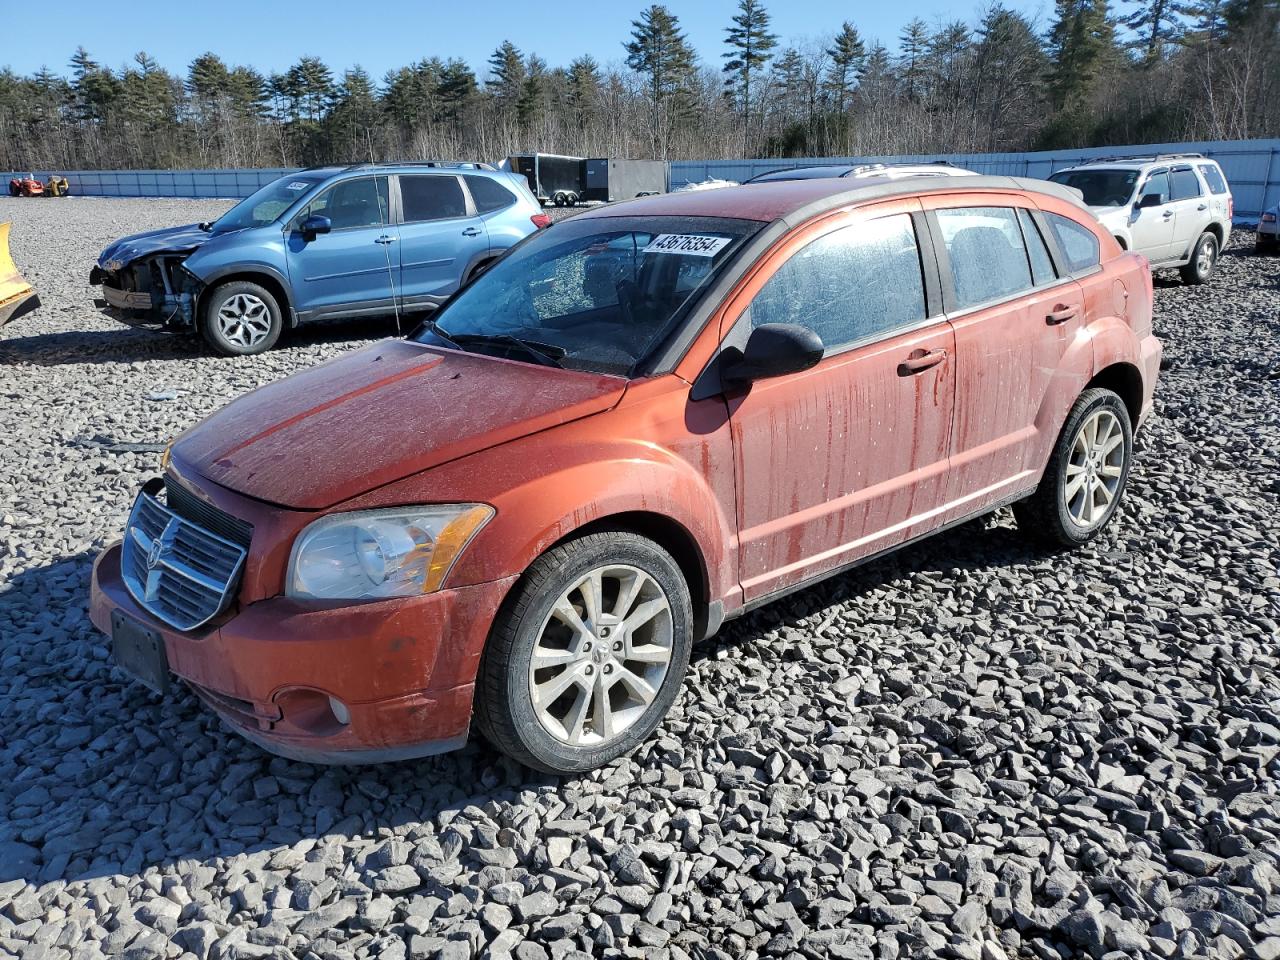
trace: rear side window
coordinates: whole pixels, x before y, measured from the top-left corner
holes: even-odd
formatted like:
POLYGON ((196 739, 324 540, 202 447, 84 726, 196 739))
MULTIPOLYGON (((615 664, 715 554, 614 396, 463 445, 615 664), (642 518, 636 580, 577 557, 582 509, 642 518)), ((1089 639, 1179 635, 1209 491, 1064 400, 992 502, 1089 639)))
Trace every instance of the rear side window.
POLYGON ((902 213, 842 227, 806 245, 782 265, 755 297, 750 308, 753 328, 773 322, 804 325, 818 334, 829 351, 926 319, 925 298, 918 246, 910 216, 902 213))
POLYGON ((509 206, 515 202, 516 198, 509 190, 490 178, 477 176, 464 176, 478 212, 483 213, 492 212, 509 206))
POLYGON ((1030 260, 1033 282, 1037 286, 1053 281, 1056 276, 1047 247, 1034 220, 1026 209, 1018 208, 1017 214, 1030 260))
POLYGON ((1030 265, 1015 210, 1007 207, 976 207, 937 210, 936 215, 949 258, 957 305, 962 308, 1015 295, 1033 286, 1030 265))
POLYGON ((1179 167, 1173 169, 1171 173, 1171 199, 1176 201, 1202 196, 1201 184, 1194 171, 1189 167, 1179 167))
POLYGON ((1212 194, 1219 195, 1228 193, 1228 186, 1219 168, 1213 164, 1199 165, 1199 169, 1205 179, 1212 194))
POLYGON ((403 221, 407 223, 461 217, 466 216, 466 206, 461 187, 456 176, 432 175, 402 176, 400 178, 401 195, 403 206, 403 221))
POLYGON ((1067 262, 1069 270, 1073 273, 1084 271, 1098 265, 1100 261, 1100 246, 1096 235, 1090 230, 1069 218, 1054 213, 1044 213, 1045 217, 1067 262))

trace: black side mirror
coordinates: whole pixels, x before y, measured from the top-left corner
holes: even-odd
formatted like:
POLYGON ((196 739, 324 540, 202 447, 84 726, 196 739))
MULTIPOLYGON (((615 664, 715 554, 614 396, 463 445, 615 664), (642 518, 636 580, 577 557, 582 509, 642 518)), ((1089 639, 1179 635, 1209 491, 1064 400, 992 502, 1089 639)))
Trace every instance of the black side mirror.
POLYGON ((331 233, 332 226, 330 218, 322 215, 314 214, 307 217, 300 225, 299 230, 307 240, 313 240, 317 235, 331 233))
POLYGON ((824 355, 824 345, 817 333, 800 325, 775 323, 762 325, 752 331, 740 356, 727 363, 722 372, 722 381, 726 386, 743 384, 807 370, 818 364, 824 355))
POLYGON ((1137 205, 1139 209, 1151 208, 1161 206, 1166 202, 1162 194, 1145 194, 1139 200, 1137 205))

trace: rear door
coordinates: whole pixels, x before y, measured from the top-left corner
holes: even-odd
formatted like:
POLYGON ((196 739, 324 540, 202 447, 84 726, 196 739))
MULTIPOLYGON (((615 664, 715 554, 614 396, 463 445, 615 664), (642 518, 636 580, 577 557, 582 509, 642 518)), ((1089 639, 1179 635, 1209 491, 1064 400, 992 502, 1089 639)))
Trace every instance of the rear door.
POLYGON ((489 242, 485 223, 477 214, 457 174, 441 172, 398 176, 400 217, 399 232, 400 295, 408 306, 419 306, 440 302, 457 289, 464 273, 471 265, 488 254, 489 242))
POLYGON ((396 238, 396 228, 391 225, 389 183, 387 176, 365 176, 341 181, 319 194, 292 220, 286 239, 288 267, 298 312, 308 318, 358 311, 390 310, 393 304, 391 290, 398 264, 390 250, 396 238), (332 231, 309 238, 296 229, 311 214, 328 217, 332 231))
POLYGON ((1177 259, 1189 258, 1196 242, 1212 220, 1209 203, 1199 177, 1189 163, 1172 167, 1170 174, 1171 198, 1170 208, 1174 211, 1174 233, 1170 256, 1177 259))
POLYGON ((757 382, 727 395, 735 451, 740 577, 746 600, 758 599, 897 544, 926 529, 942 500, 949 444, 955 376, 953 335, 933 286, 928 296, 917 237, 923 224, 917 200, 891 202, 826 219, 789 237, 764 265, 748 302, 733 304, 726 313, 729 341, 743 344, 752 328, 771 323, 801 324, 817 332, 826 347, 824 359, 810 371, 757 382))
POLYGON ((1165 260, 1173 256, 1171 252, 1174 236, 1174 208, 1171 203, 1169 175, 1167 168, 1160 168, 1151 172, 1139 191, 1130 222, 1131 249, 1143 254, 1153 261, 1165 260), (1160 202, 1155 206, 1143 208, 1140 204, 1144 196, 1157 196, 1160 202))
POLYGON ((926 198, 943 284, 944 300, 955 337, 955 360, 958 372, 949 469, 945 487, 946 522, 978 513, 1034 488, 1047 436, 1057 429, 1058 421, 1044 405, 1064 353, 1085 321, 1080 286, 1070 277, 1057 275, 1044 234, 1044 221, 1029 200, 1017 196, 969 195, 926 198))

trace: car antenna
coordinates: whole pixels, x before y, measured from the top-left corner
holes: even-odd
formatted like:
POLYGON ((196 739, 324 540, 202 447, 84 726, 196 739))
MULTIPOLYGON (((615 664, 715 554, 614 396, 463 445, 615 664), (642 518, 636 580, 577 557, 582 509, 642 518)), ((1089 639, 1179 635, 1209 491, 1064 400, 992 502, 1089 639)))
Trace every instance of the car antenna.
POLYGON ((383 246, 391 291, 397 333, 397 337, 402 335, 400 315, 397 292, 390 254, 391 239, 385 235, 377 241, 383 246))

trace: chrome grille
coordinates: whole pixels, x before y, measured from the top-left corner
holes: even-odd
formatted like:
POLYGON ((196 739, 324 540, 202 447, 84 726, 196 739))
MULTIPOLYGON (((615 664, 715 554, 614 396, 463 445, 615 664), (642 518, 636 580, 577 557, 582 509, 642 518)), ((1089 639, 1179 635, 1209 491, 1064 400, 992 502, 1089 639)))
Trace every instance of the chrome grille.
POLYGON ((225 609, 235 592, 246 555, 245 547, 210 531, 175 512, 157 498, 163 483, 157 479, 149 482, 138 495, 130 515, 123 544, 122 573, 127 588, 137 602, 159 619, 179 630, 187 631, 203 625, 225 609))

